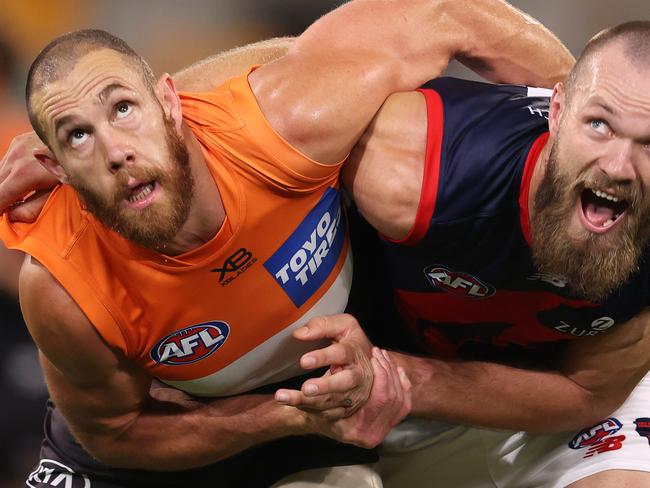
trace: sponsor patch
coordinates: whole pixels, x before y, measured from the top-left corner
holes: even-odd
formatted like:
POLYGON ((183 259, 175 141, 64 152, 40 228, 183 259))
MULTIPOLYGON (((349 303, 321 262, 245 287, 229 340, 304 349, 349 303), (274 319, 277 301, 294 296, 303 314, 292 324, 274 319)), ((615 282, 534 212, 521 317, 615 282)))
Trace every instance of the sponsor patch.
POLYGON ((650 445, 650 418, 637 418, 634 422, 636 427, 635 428, 636 432, 642 437, 645 437, 650 445))
POLYGON ((228 337, 230 329, 227 323, 220 321, 211 321, 186 327, 163 338, 151 349, 150 356, 157 364, 176 365, 181 365, 193 363, 204 359, 212 354, 222 346, 228 337))
POLYGON ((212 269, 210 272, 217 273, 219 282, 222 287, 231 283, 238 277, 248 270, 251 266, 257 262, 257 258, 253 257, 251 252, 244 248, 240 248, 231 255, 224 261, 223 265, 219 268, 212 269))
POLYGON ((423 270, 426 277, 430 284, 446 292, 457 295, 473 298, 483 298, 491 296, 495 293, 494 287, 481 281, 468 273, 453 271, 441 265, 432 265, 427 267, 423 270))
POLYGON ((48 459, 42 459, 37 467, 29 476, 25 483, 28 488, 35 488, 43 485, 48 486, 66 488, 91 488, 91 483, 88 477, 84 474, 77 473, 67 466, 57 461, 48 459))
POLYGON ((607 437, 617 432, 621 429, 622 425, 618 419, 611 417, 589 428, 581 431, 569 442, 568 446, 572 449, 580 449, 592 446, 601 442, 607 437))
POLYGON ((341 210, 340 193, 330 187, 318 203, 283 244, 263 265, 287 294, 298 308, 317 291, 331 273, 339 259, 345 240, 345 230, 344 217, 341 210))
POLYGON ((585 454, 583 458, 588 458, 593 456, 597 454, 602 454, 602 453, 621 449, 624 441, 626 437, 625 435, 621 435, 617 436, 609 436, 604 438, 596 444, 590 447, 585 454))

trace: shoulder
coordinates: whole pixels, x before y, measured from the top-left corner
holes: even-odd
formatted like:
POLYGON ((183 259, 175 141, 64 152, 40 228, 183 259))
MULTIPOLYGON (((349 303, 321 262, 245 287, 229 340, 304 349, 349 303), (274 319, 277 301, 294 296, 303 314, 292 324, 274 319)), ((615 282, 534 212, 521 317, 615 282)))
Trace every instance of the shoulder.
POLYGON ((117 359, 117 355, 100 337, 79 306, 50 272, 34 258, 27 257, 22 267, 19 281, 21 306, 27 327, 41 353, 67 377, 75 383, 94 382, 99 375, 105 374, 117 359))

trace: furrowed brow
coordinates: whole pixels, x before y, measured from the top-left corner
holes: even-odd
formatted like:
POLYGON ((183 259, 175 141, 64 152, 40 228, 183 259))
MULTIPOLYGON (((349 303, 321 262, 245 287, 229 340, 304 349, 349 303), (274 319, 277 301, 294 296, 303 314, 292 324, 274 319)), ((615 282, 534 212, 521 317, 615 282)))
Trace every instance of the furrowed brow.
POLYGON ((102 90, 99 94, 98 96, 99 100, 103 103, 113 91, 120 89, 128 89, 127 87, 121 84, 117 83, 112 83, 103 88, 102 90))

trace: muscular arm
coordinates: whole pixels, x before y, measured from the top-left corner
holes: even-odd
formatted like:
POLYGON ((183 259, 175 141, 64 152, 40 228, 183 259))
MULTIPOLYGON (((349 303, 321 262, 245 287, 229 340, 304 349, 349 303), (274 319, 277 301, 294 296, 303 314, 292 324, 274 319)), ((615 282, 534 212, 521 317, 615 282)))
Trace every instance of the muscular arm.
POLYGON ((619 407, 650 368, 650 310, 646 310, 627 323, 597 336, 575 339, 566 351, 563 365, 559 371, 535 371, 482 362, 452 362, 410 356, 395 352, 391 353, 395 361, 405 369, 413 385, 413 415, 449 422, 543 433, 584 428, 606 417, 619 407))
POLYGON ((290 407, 276 404, 270 396, 248 395, 216 400, 196 400, 170 388, 151 389, 151 378, 134 363, 106 345, 71 298, 41 265, 32 260, 25 264, 21 273, 21 302, 26 323, 41 352, 42 362, 51 396, 69 424, 75 436, 90 453, 102 462, 116 467, 129 468, 176 470, 202 466, 234 454, 250 446, 287 435, 305 433, 308 425, 307 416, 290 407))
POLYGON ((334 163, 343 159, 361 135, 373 116, 390 93, 411 90, 442 73, 451 58, 458 57, 480 64, 483 73, 494 78, 545 84, 566 75, 574 59, 550 33, 501 0, 357 0, 344 5, 317 21, 295 41, 287 55, 263 66, 249 76, 250 84, 268 121, 288 142, 314 159, 326 163, 334 163), (546 44, 554 46, 553 55, 539 65, 531 62, 546 44), (544 69, 552 74, 538 77, 531 74, 544 69))

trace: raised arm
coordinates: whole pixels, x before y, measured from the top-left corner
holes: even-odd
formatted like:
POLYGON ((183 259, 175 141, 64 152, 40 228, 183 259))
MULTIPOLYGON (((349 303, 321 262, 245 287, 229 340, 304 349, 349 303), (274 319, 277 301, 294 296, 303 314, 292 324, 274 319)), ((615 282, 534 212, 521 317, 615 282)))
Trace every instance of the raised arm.
POLYGON ((249 76, 250 84, 268 121, 290 143, 314 159, 324 163, 335 163, 345 158, 389 93, 415 89, 426 81, 441 74, 451 58, 458 57, 480 64, 483 73, 504 79, 510 76, 514 81, 527 82, 547 81, 561 77, 567 73, 574 59, 548 31, 501 0, 357 0, 346 4, 318 20, 298 38, 285 56, 262 67, 249 76), (531 61, 545 43, 555 46, 556 52, 542 64, 552 74, 542 77, 531 75, 540 67, 531 61))

